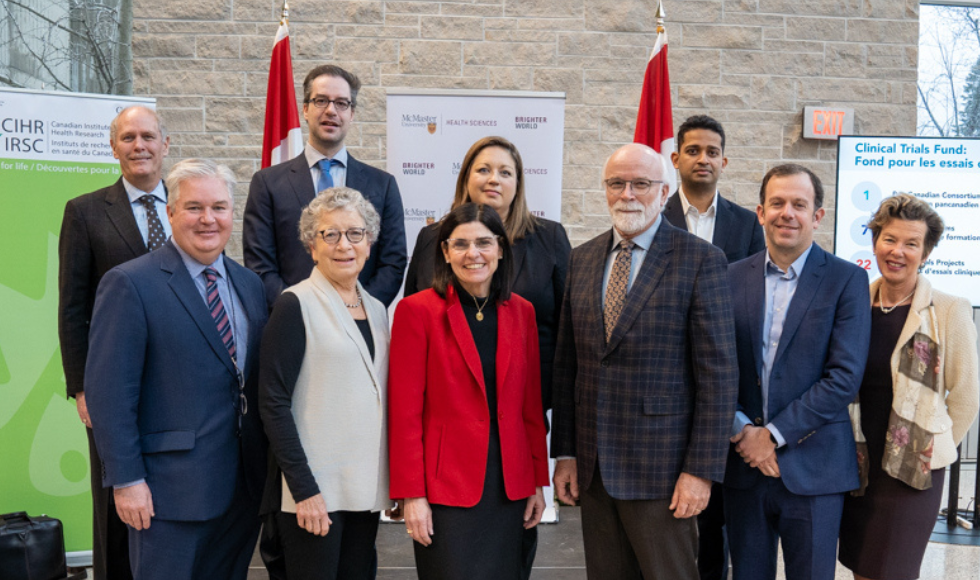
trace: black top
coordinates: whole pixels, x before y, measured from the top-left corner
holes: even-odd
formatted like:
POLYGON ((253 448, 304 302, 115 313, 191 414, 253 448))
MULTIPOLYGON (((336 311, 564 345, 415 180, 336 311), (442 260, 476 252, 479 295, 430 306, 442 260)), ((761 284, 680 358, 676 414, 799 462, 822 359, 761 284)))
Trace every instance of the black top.
POLYGON ((893 390, 891 358, 911 308, 910 304, 896 308, 887 314, 881 312, 878 307, 872 307, 871 328, 871 339, 866 367, 859 393, 861 408, 861 426, 867 442, 870 464, 872 472, 881 471, 881 463, 884 450, 886 433, 893 401, 893 390))
MULTIPOLYGON (((560 223, 537 217, 535 231, 512 244, 513 260, 513 292, 530 302, 534 307, 539 339, 541 374, 542 400, 545 411, 552 406, 552 372, 558 326, 571 247, 564 229, 560 223)), ((443 259, 437 243, 440 222, 421 229, 417 239, 406 277, 404 293, 406 297, 431 287, 435 260, 443 259)))
POLYGON ((458 294, 461 305, 479 354, 482 368, 491 423, 491 427, 497 424, 496 361, 498 320, 495 301, 492 296, 488 301, 487 297, 477 298, 475 302, 472 295, 457 286, 458 294), (478 312, 482 312, 483 321, 477 319, 478 312), (478 309, 477 302, 483 307, 478 309), (485 300, 487 305, 483 306, 485 300))
MULTIPOLYGON (((291 292, 285 292, 278 298, 265 328, 260 349, 260 395, 259 402, 266 432, 272 446, 276 449, 275 460, 288 479, 291 491, 296 501, 302 501, 320 493, 301 443, 291 411, 292 396, 302 367, 306 349, 306 331, 299 298, 291 292)), ((373 336, 367 319, 355 321, 368 346, 372 359, 375 355, 373 336)))

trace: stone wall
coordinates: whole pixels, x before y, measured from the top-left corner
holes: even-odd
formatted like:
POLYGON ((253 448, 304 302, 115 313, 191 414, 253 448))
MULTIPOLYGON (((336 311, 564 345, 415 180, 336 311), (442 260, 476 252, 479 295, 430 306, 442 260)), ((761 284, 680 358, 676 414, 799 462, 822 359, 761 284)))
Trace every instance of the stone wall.
MULTIPOLYGON (((656 0, 435 0, 429 1, 293 0, 290 27, 298 96, 305 72, 318 63, 332 62, 353 70, 365 82, 348 145, 354 156, 380 167, 385 165, 385 88, 406 87, 560 91, 567 94, 563 184, 563 220, 575 245, 608 228, 609 220, 600 186, 601 163, 612 150, 631 140, 643 74, 655 37, 656 0)), ((760 179, 770 166, 790 159, 813 167, 828 185, 828 216, 816 238, 828 248, 832 243, 836 143, 802 140, 802 109, 807 104, 841 105, 855 108, 855 132, 871 135, 910 135, 915 133, 918 0, 666 0, 675 127, 690 114, 708 113, 725 123, 729 166, 720 186, 723 194, 746 206, 755 207, 760 179)), ((259 165, 268 66, 281 3, 267 0, 134 0, 135 24, 133 47, 136 94, 156 97, 172 135, 171 161, 193 156, 213 157, 231 165, 239 177, 237 212, 241 212, 250 177, 259 165)), ((240 257, 240 237, 236 232, 229 253, 240 257)))

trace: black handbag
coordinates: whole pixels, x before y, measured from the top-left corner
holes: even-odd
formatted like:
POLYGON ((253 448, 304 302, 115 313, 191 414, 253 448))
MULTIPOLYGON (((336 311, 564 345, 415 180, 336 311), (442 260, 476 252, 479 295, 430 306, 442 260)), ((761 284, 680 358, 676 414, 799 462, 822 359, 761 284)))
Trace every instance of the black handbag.
POLYGON ((30 517, 24 511, 0 515, 0 576, 5 580, 78 580, 88 577, 84 571, 68 577, 62 523, 57 519, 44 516, 30 517))

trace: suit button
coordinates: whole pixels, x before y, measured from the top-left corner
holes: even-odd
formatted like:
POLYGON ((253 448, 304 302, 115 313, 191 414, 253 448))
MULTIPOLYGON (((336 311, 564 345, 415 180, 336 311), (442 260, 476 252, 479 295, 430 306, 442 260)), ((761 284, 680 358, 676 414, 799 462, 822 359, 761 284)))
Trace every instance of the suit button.
POLYGON ((762 426, 763 424, 763 419, 760 417, 756 417, 753 421, 754 425, 758 426, 762 426))
POLYGON ((604 360, 601 362, 601 366, 605 368, 609 366, 609 362, 606 360, 604 360))
POLYGON ((761 387, 761 378, 757 378, 757 386, 761 387))

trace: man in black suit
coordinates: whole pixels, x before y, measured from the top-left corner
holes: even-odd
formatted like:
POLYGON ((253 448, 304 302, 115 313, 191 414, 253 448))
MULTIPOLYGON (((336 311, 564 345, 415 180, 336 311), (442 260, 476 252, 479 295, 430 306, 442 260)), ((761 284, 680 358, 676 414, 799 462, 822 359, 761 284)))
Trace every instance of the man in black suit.
POLYGON ((115 158, 119 160, 122 177, 111 186, 72 199, 66 205, 59 243, 59 336, 68 397, 75 397, 80 418, 87 428, 90 454, 90 470, 93 501, 93 569, 96 580, 131 577, 126 527, 117 515, 112 494, 102 486, 102 463, 96 447, 84 392, 84 374, 89 345, 89 325, 98 284, 107 271, 162 245, 170 234, 170 226, 166 216, 167 195, 162 180, 162 163, 168 152, 169 138, 160 117, 152 110, 141 105, 123 109, 110 124, 110 143, 115 158))
MULTIPOLYGON (((706 115, 690 116, 679 128, 677 138, 678 150, 672 154, 672 161, 680 176, 681 186, 668 200, 663 213, 672 225, 684 229, 722 249, 729 264, 765 249, 764 233, 755 214, 722 197, 717 190, 717 184, 728 162, 724 155, 725 133, 721 123, 706 115)), ((728 553, 724 522, 723 496, 721 483, 714 483, 708 507, 698 517, 699 541, 698 567, 701 580, 721 580, 728 577, 728 553)))
POLYGON ((403 207, 397 183, 392 175, 358 161, 348 154, 344 141, 353 122, 360 81, 355 75, 335 65, 320 65, 309 72, 305 79, 303 112, 309 131, 309 138, 304 153, 289 161, 261 170, 253 176, 243 218, 243 245, 245 265, 262 277, 270 309, 284 289, 307 278, 313 267, 312 259, 298 237, 298 222, 302 210, 318 192, 328 187, 345 186, 358 190, 371 202, 381 217, 381 232, 359 277, 360 281, 372 296, 389 306, 400 289, 407 260, 403 207))

